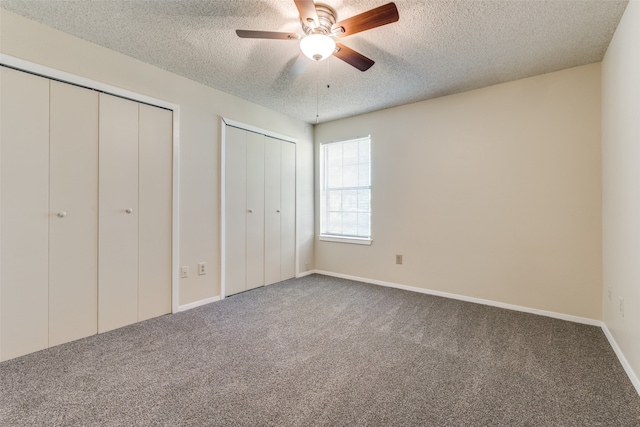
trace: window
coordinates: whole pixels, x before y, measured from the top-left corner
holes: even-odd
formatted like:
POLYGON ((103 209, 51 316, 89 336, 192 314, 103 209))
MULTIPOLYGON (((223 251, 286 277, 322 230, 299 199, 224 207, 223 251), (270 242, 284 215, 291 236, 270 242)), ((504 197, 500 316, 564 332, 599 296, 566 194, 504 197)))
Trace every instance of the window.
POLYGON ((324 240, 366 244, 371 244, 371 150, 370 137, 323 144, 320 148, 320 165, 321 197, 320 239, 324 240))

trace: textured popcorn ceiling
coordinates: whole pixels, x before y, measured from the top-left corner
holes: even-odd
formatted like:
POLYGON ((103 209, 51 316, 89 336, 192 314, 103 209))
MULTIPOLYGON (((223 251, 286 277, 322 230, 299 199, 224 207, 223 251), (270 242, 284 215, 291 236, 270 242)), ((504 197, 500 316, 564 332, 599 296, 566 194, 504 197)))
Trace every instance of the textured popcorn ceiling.
MULTIPOLYGON (((44 1, 0 0, 0 7, 68 33, 310 123, 316 123, 316 111, 323 122, 595 62, 601 61, 628 1, 606 0, 510 0, 506 1, 436 0, 432 1, 396 0, 400 21, 344 38, 340 41, 377 62, 370 70, 363 73, 334 57, 319 63, 311 63, 302 76, 289 77, 289 70, 299 53, 299 41, 239 39, 234 29, 267 30, 303 33, 293 0, 175 0, 153 1, 129 0, 52 0, 44 1)), ((338 21, 384 4, 388 0, 326 0, 338 13, 338 21)))

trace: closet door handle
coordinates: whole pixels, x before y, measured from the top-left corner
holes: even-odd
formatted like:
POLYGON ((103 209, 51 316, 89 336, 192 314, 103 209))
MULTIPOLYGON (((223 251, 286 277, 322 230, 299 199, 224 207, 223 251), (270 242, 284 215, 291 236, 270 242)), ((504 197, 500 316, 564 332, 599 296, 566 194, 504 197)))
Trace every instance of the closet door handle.
POLYGON ((62 212, 58 212, 57 215, 58 218, 62 218, 66 217, 67 213, 66 211, 60 211, 62 212))
POLYGON ((249 209, 248 212, 249 213, 253 213, 253 209, 249 209))
POLYGON ((128 214, 129 214, 133 213, 133 209, 132 208, 128 208, 124 211, 128 214))
POLYGON ((276 212, 279 213, 280 213, 280 209, 277 209, 276 212))

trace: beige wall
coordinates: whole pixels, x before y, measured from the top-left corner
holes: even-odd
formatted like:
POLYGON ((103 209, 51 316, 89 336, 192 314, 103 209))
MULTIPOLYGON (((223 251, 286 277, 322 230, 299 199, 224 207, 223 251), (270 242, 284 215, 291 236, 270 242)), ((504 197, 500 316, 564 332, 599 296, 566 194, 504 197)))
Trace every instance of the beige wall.
POLYGON ((593 64, 558 72, 319 125, 315 129, 316 154, 320 143, 372 134, 372 246, 316 241, 316 269, 326 271, 594 319, 601 320, 601 156, 600 133, 600 64, 593 64), (404 265, 395 265, 395 253, 404 255, 404 265))
POLYGON ((191 266, 191 276, 180 281, 180 305, 186 304, 220 295, 220 116, 297 138, 297 185, 298 239, 300 243, 300 271, 304 271, 304 262, 313 261, 313 162, 312 127, 307 124, 184 78, 34 22, 0 9, 0 51, 4 54, 180 105, 180 215, 179 264, 191 266), (197 263, 205 261, 209 267, 207 276, 195 275, 197 263))
MULTIPOLYGON (((630 1, 603 60, 602 72, 603 214, 603 319, 635 374, 636 378, 640 375, 640 1, 630 1), (619 298, 624 298, 624 318, 619 310, 619 298)), ((635 384, 639 391, 640 382, 635 384)))

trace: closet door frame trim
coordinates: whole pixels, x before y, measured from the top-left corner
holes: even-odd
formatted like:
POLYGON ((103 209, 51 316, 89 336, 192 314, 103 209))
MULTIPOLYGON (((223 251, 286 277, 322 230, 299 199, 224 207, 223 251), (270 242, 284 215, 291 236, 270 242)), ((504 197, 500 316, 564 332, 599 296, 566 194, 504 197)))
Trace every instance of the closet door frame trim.
POLYGON ((12 68, 46 78, 102 92, 119 97, 173 111, 172 158, 172 224, 171 237, 172 241, 171 254, 171 309, 173 314, 179 312, 179 269, 178 265, 179 259, 179 167, 180 105, 144 95, 114 86, 69 73, 0 53, 0 64, 12 68))
MULTIPOLYGON (((226 253, 226 189, 226 127, 229 126, 260 134, 290 143, 297 144, 298 139, 265 129, 224 117, 221 117, 220 130, 221 128, 221 159, 220 176, 221 188, 220 195, 221 238, 220 242, 221 264, 221 275, 220 280, 221 286, 220 299, 224 299, 226 295, 225 283, 226 283, 225 271, 226 253)), ((295 218, 295 277, 299 277, 299 254, 298 235, 297 196, 294 204, 295 218)), ((295 178, 297 182, 297 153, 296 157, 295 178)))

